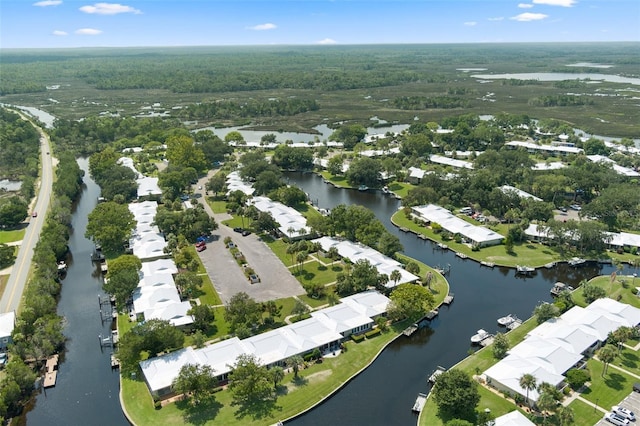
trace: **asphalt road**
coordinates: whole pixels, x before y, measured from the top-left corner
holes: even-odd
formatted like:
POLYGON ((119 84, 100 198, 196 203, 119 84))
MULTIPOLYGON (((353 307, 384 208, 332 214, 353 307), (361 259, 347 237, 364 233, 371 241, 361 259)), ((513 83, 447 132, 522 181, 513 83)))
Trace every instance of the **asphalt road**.
POLYGON ((40 134, 41 154, 41 177, 36 201, 31 210, 37 212, 37 217, 30 217, 21 246, 5 289, 0 300, 0 313, 12 312, 18 309, 29 274, 34 249, 45 221, 47 210, 52 191, 53 173, 52 159, 50 153, 50 141, 48 136, 41 128, 36 127, 40 134))

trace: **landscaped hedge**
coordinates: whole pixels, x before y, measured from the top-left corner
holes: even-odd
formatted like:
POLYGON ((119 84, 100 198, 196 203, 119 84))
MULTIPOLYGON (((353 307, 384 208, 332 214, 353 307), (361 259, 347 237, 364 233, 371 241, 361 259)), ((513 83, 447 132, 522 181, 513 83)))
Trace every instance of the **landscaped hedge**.
POLYGON ((350 337, 354 342, 358 343, 364 340, 365 338, 366 337, 362 334, 358 335, 353 335, 353 333, 350 337))
POLYGON ((381 334, 381 330, 379 328, 375 328, 365 333, 365 336, 368 340, 368 338, 372 338, 380 334, 381 334))

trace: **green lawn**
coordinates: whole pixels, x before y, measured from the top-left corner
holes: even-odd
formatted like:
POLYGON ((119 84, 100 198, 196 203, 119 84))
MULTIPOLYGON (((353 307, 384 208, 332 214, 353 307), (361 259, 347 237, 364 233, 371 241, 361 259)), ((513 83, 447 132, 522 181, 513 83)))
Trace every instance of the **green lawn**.
POLYGON ((312 217, 318 217, 322 216, 320 212, 313 206, 308 203, 302 203, 304 204, 299 204, 295 206, 294 207, 295 210, 299 212, 307 219, 311 218, 312 217))
MULTIPOLYGON (((589 281, 591 283, 599 287, 604 288, 611 298, 616 299, 620 298, 619 302, 640 308, 640 298, 632 293, 635 288, 632 276, 618 276, 612 284, 609 276, 598 276, 589 281)), ((573 299, 578 305, 583 306, 587 305, 583 295, 582 289, 578 288, 572 295, 573 299)), ((640 279, 636 279, 636 284, 640 287, 640 279)))
POLYGON ((334 176, 330 173, 325 170, 320 172, 320 175, 325 179, 329 181, 335 185, 339 187, 346 188, 353 188, 353 187, 349 185, 344 176, 334 176))
POLYGON ((284 265, 288 267, 296 264, 295 255, 292 261, 292 255, 286 253, 287 248, 288 244, 281 239, 274 239, 273 237, 266 235, 262 235, 261 237, 264 242, 268 245, 273 252, 280 260, 284 265))
POLYGON ((239 216, 233 215, 232 219, 227 219, 221 223, 231 228, 240 227, 245 228, 243 227, 248 227, 250 224, 250 219, 239 216))
POLYGON ((437 242, 444 242, 452 250, 466 254, 468 257, 477 261, 483 261, 492 262, 500 266, 514 267, 517 265, 525 265, 535 267, 540 267, 548 263, 561 260, 561 256, 556 252, 547 246, 535 243, 518 244, 514 245, 512 254, 507 253, 504 245, 499 245, 481 248, 479 251, 474 251, 468 246, 451 240, 443 241, 442 237, 423 225, 419 225, 407 218, 401 209, 392 216, 392 222, 401 227, 404 227, 425 235, 430 239, 437 242))
POLYGON ((207 405, 201 404, 194 408, 182 403, 171 403, 158 410, 154 409, 153 402, 143 381, 130 378, 122 378, 122 398, 126 409, 135 424, 145 426, 190 424, 207 425, 270 425, 290 417, 310 407, 328 395, 367 365, 380 352, 383 347, 396 337, 407 324, 403 322, 394 325, 386 333, 360 343, 346 342, 347 351, 334 358, 325 358, 322 363, 311 365, 300 372, 301 380, 293 382, 293 374, 288 374, 283 381, 279 397, 273 406, 264 406, 262 410, 240 417, 237 406, 231 406, 231 393, 225 390, 215 394, 215 402, 207 405))
POLYGON ((612 364, 620 367, 630 372, 640 376, 640 357, 637 352, 631 349, 625 347, 616 358, 612 363, 612 364))
POLYGON ((213 285, 212 281, 208 275, 202 275, 203 283, 201 290, 204 294, 200 295, 199 300, 200 298, 201 303, 213 306, 219 305, 223 304, 213 285))
POLYGON ((325 266, 315 260, 311 262, 305 263, 303 269, 301 270, 296 266, 290 268, 293 275, 300 281, 303 286, 307 284, 321 284, 325 285, 336 281, 337 274, 343 271, 343 266, 338 264, 329 266, 325 266))
POLYGON ((416 262, 420 268, 419 276, 422 280, 426 276, 428 272, 433 272, 433 277, 431 285, 431 290, 435 300, 435 306, 439 306, 450 291, 449 284, 445 278, 440 274, 435 272, 435 270, 429 266, 417 260, 400 253, 396 253, 397 260, 406 264, 410 261, 416 262))
POLYGON ((588 360, 587 364, 591 377, 591 384, 589 388, 580 395, 587 400, 607 409, 617 404, 631 392, 633 384, 638 381, 632 376, 613 368, 609 367, 605 376, 601 377, 604 365, 603 363, 592 358, 588 360))
POLYGON ((409 183, 405 182, 400 182, 394 181, 390 183, 389 182, 388 188, 390 191, 403 198, 408 194, 409 190, 413 189, 415 186, 409 183))
MULTIPOLYGON (((306 295, 302 295, 298 296, 299 299, 303 301, 308 305, 315 309, 321 306, 329 304, 328 303, 328 299, 326 295, 323 296, 317 299, 312 298, 305 294, 306 295)), ((332 287, 328 287, 326 292, 333 292, 332 287)))
POLYGON ((226 207, 226 201, 221 201, 213 200, 212 197, 207 197, 207 202, 210 207, 214 213, 225 213, 227 212, 226 207))
POLYGON ((575 419, 578 419, 586 425, 593 425, 602 419, 602 412, 587 404, 582 401, 576 399, 568 406, 573 410, 575 419))
POLYGON ((0 244, 5 243, 13 242, 22 240, 26 231, 26 229, 22 229, 18 230, 0 231, 0 244))

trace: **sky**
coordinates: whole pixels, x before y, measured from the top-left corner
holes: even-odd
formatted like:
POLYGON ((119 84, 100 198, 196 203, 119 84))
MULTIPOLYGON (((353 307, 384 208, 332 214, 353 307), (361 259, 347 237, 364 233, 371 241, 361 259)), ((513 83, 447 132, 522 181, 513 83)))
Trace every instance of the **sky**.
POLYGON ((0 48, 132 47, 141 46, 302 45, 428 43, 528 42, 575 42, 640 41, 640 0, 284 0, 123 0, 119 3, 66 0, 0 0, 0 48))

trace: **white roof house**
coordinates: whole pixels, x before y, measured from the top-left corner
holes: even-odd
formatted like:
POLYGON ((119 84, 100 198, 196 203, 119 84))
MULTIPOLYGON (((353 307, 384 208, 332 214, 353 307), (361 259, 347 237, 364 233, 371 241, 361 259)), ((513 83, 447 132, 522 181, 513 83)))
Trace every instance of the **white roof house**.
POLYGON ((531 422, 527 417, 518 410, 513 411, 499 417, 494 420, 494 426, 535 426, 535 423, 531 422))
POLYGON ((559 170, 566 167, 566 164, 565 164, 561 162, 539 162, 532 166, 531 169, 537 171, 559 170))
MULTIPOLYGON (((609 333, 622 326, 634 327, 640 324, 640 309, 607 298, 603 298, 595 301, 585 308, 575 306, 559 317, 548 320, 531 331, 524 340, 509 351, 507 356, 484 372, 488 383, 495 387, 504 389, 526 396, 528 392, 520 386, 519 379, 526 373, 534 375, 538 383, 546 382, 556 386, 564 381, 564 374, 583 359, 585 353, 591 350, 606 339, 609 333)), ((537 401, 539 395, 537 390, 530 390, 528 396, 532 402, 537 401)))
MULTIPOLYGON (((611 246, 618 247, 640 247, 640 235, 622 232, 618 233, 606 232, 604 234, 605 243, 611 246)), ((526 235, 535 239, 546 239, 553 238, 553 235, 549 235, 548 227, 541 224, 530 224, 526 230, 524 231, 526 235)))
POLYGON ((516 148, 521 147, 526 149, 530 152, 541 151, 560 154, 562 155, 575 154, 579 154, 584 152, 583 149, 572 146, 550 145, 541 145, 534 143, 530 142, 516 141, 511 141, 506 143, 504 145, 516 148))
POLYGON ((425 221, 439 224, 445 230, 453 234, 459 234, 472 243, 484 246, 500 244, 505 237, 483 226, 476 226, 458 217, 445 208, 431 204, 412 207, 413 214, 425 221))
POLYGON ((138 198, 146 196, 155 195, 161 195, 162 191, 159 186, 157 177, 145 177, 147 176, 135 180, 138 186, 137 193, 138 198))
POLYGON ((195 321, 193 317, 187 313, 192 307, 190 302, 186 301, 178 303, 171 302, 159 303, 150 308, 146 309, 144 312, 144 316, 145 320, 158 319, 169 321, 170 324, 174 326, 183 326, 191 324, 195 321))
POLYGON ((137 287, 141 288, 146 287, 157 287, 169 285, 170 286, 175 286, 175 282, 172 274, 164 272, 166 273, 158 273, 151 275, 146 275, 141 278, 139 282, 137 287))
POLYGON ((0 314, 0 349, 5 349, 10 342, 11 344, 11 335, 15 327, 15 323, 16 317, 15 311, 11 311, 6 313, 0 314))
POLYGON ((455 159, 443 156, 432 154, 434 155, 430 155, 429 160, 434 163, 450 166, 456 168, 460 168, 473 169, 473 163, 467 161, 455 159))
POLYGON ((389 299, 385 296, 378 292, 373 290, 369 290, 345 297, 340 299, 343 304, 348 304, 357 311, 369 317, 374 318, 385 313, 387 310, 389 299))
POLYGON ((271 365, 282 361, 291 356, 306 353, 318 348, 325 348, 342 340, 344 336, 337 331, 338 328, 361 325, 368 326, 373 322, 371 318, 361 318, 361 312, 371 311, 378 312, 389 303, 389 299, 378 293, 366 292, 361 295, 356 295, 341 299, 345 307, 341 304, 314 312, 310 318, 242 340, 235 337, 212 344, 200 349, 187 348, 140 362, 145 379, 152 394, 159 395, 170 393, 170 387, 174 379, 179 374, 180 368, 186 364, 197 364, 210 366, 217 376, 224 376, 230 372, 240 354, 251 354, 256 356, 262 365, 271 365))
POLYGON ((144 277, 151 276, 155 274, 177 274, 178 269, 173 259, 158 259, 156 260, 142 263, 142 267, 140 272, 141 278, 144 277))
POLYGON ((588 155, 587 158, 591 161, 595 163, 601 163, 610 164, 615 172, 622 175, 629 177, 636 177, 640 176, 640 173, 630 168, 624 167, 619 165, 613 160, 605 156, 599 155, 588 155))
POLYGON ((272 215, 274 219, 279 225, 279 231, 284 235, 291 237, 303 237, 311 234, 311 229, 306 226, 306 218, 296 210, 281 203, 274 201, 267 197, 261 196, 255 196, 250 201, 259 211, 268 212, 272 215))
POLYGON ((325 236, 312 241, 320 244, 323 251, 327 251, 332 247, 336 247, 340 256, 348 259, 354 263, 362 259, 366 260, 377 269, 379 274, 385 274, 389 277, 393 271, 397 270, 401 275, 401 279, 397 282, 389 281, 385 286, 390 288, 403 283, 418 281, 418 277, 410 273, 403 268, 401 263, 384 255, 377 251, 367 246, 346 240, 341 240, 334 238, 325 236))
POLYGON ((375 157, 385 155, 395 154, 399 154, 400 152, 400 148, 398 147, 394 147, 386 150, 364 150, 360 152, 360 155, 368 157, 375 157))
POLYGON ((128 157, 121 157, 121 158, 117 160, 117 163, 123 166, 131 169, 135 174, 137 179, 143 178, 144 176, 135 168, 133 159, 128 157))
POLYGON ((164 284, 166 285, 139 287, 134 290, 133 297, 134 311, 135 309, 136 314, 141 314, 159 304, 165 304, 168 302, 177 303, 181 303, 180 297, 176 288, 175 285, 164 284))
POLYGON ((521 198, 532 199, 536 201, 543 201, 542 199, 531 194, 527 192, 514 187, 509 185, 502 185, 504 186, 500 187, 501 191, 505 193, 513 192, 514 193, 519 197, 521 198))
POLYGON ((142 260, 166 256, 168 255, 163 251, 167 245, 167 243, 161 234, 147 234, 142 236, 135 236, 130 239, 129 243, 133 253, 137 257, 142 260))
POLYGON ((134 215, 134 219, 139 222, 144 219, 151 218, 152 221, 157 211, 158 205, 157 201, 143 201, 145 202, 134 203, 130 203, 128 206, 129 211, 134 215))
POLYGON ((251 184, 244 181, 241 177, 238 171, 233 171, 227 175, 226 179, 227 191, 227 195, 238 190, 249 196, 251 196, 255 191, 251 184))

